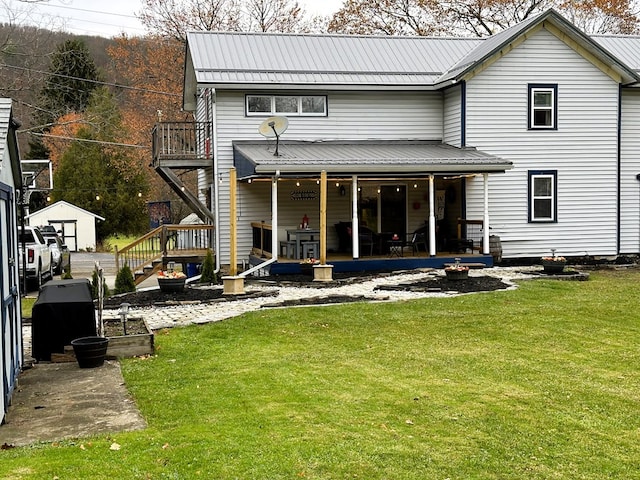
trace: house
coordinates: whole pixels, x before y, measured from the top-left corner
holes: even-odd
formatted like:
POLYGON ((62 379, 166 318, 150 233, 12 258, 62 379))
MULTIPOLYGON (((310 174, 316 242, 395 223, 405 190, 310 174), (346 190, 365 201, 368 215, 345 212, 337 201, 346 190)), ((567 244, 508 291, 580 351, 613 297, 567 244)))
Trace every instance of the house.
POLYGON ((60 235, 64 243, 68 246, 70 251, 77 251, 82 250, 93 251, 96 247, 96 221, 104 221, 105 218, 81 208, 68 202, 61 200, 28 215, 27 217, 29 224, 35 226, 52 225, 60 235))
POLYGON ((193 32, 187 36, 183 107, 196 115, 188 135, 176 140, 183 124, 159 124, 154 132, 154 167, 178 192, 184 188, 174 170, 181 168, 200 168, 199 192, 188 197, 201 218, 216 225, 216 254, 220 265, 258 250, 267 263, 284 258, 303 216, 317 229, 321 251, 336 252, 344 247, 334 226, 346 223, 352 241, 346 252, 356 261, 369 255, 358 244, 359 229, 377 233, 379 253, 392 255, 392 235, 400 233, 403 240, 420 228, 426 233, 430 263, 397 264, 442 266, 458 249, 456 230, 480 225, 470 246, 488 265, 489 235, 500 237, 503 258, 532 258, 549 255, 609 257, 640 252, 640 36, 587 36, 552 9, 486 39, 193 32))
POLYGON ((18 245, 17 215, 19 199, 22 187, 22 175, 20 167, 18 146, 16 136, 18 125, 12 117, 12 100, 0 97, 0 243, 0 289, 2 301, 0 312, 1 316, 0 329, 0 368, 2 380, 0 387, 0 424, 4 421, 23 361, 21 309, 19 298, 18 245))

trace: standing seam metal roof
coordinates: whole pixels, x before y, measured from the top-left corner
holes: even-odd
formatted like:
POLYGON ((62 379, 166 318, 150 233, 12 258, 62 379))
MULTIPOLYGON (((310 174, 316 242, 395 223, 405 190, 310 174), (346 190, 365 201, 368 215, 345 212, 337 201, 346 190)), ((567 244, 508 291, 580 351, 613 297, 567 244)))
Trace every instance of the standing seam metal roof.
POLYGON ((540 21, 551 19, 565 28, 572 36, 605 61, 618 68, 629 83, 638 77, 628 72, 640 71, 640 36, 586 36, 552 9, 539 15, 532 17, 491 37, 480 38, 366 36, 214 32, 191 32, 187 34, 188 49, 195 73, 195 83, 207 85, 262 85, 272 83, 299 85, 330 85, 345 87, 367 85, 410 87, 423 87, 454 80, 461 74, 487 58, 540 21))

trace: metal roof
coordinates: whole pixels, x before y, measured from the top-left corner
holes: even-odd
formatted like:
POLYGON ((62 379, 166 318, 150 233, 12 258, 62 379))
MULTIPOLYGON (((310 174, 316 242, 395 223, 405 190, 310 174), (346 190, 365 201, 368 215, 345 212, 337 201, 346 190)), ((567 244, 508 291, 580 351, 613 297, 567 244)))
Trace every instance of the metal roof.
POLYGON ((636 72, 640 72, 640 36, 624 35, 595 35, 590 37, 597 43, 610 52, 636 72))
POLYGON ((462 38, 405 37, 379 36, 285 34, 214 32, 191 32, 187 34, 188 52, 199 84, 223 85, 242 84, 267 84, 272 82, 296 84, 348 85, 430 85, 455 62, 481 43, 482 39, 462 38))
POLYGON ((512 168, 512 162, 491 155, 472 148, 458 148, 438 142, 430 141, 362 141, 358 142, 336 141, 307 142, 303 141, 281 141, 278 147, 279 156, 275 156, 275 142, 265 140, 260 142, 244 141, 234 142, 234 160, 240 179, 257 175, 301 175, 318 174, 324 169, 328 174, 357 175, 376 175, 392 177, 414 175, 426 175, 431 173, 448 174, 461 174, 487 172, 503 172, 512 168))
POLYGON ((337 90, 361 89, 365 87, 380 89, 435 89, 461 79, 483 63, 488 61, 518 39, 547 21, 620 75, 624 84, 640 83, 640 37, 624 36, 588 36, 551 8, 540 15, 531 17, 516 25, 486 39, 474 38, 286 34, 221 32, 188 32, 187 37, 183 107, 188 110, 195 109, 195 94, 199 86, 219 88, 266 89, 281 88, 337 90))

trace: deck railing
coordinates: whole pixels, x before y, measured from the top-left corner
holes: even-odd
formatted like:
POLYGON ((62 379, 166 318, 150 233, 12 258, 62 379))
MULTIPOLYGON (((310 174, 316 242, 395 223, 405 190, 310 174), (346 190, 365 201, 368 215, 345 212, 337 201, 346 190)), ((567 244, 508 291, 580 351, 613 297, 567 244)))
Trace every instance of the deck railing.
POLYGON ((156 166, 162 166, 162 160, 202 160, 210 157, 211 153, 211 149, 208 131, 208 124, 204 122, 163 122, 155 125, 152 133, 153 143, 153 161, 156 166))
POLYGON ((160 268, 163 258, 169 257, 173 258, 186 257, 204 257, 209 249, 213 249, 213 237, 214 225, 163 225, 158 227, 119 250, 115 254, 116 266, 119 271, 126 263, 133 272, 156 266, 160 268))
POLYGON ((252 232, 252 236, 253 240, 252 245, 252 254, 264 258, 272 258, 272 225, 261 222, 251 222, 252 232))

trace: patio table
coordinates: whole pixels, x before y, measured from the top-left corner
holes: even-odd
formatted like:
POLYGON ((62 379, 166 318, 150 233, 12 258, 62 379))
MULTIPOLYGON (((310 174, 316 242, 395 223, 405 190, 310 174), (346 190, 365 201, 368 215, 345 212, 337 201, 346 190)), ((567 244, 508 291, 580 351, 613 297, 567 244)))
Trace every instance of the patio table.
POLYGON ((287 240, 295 239, 296 245, 296 258, 300 258, 302 254, 301 242, 304 240, 314 240, 314 235, 319 235, 320 231, 319 229, 312 229, 309 228, 305 229, 287 229, 287 240))

